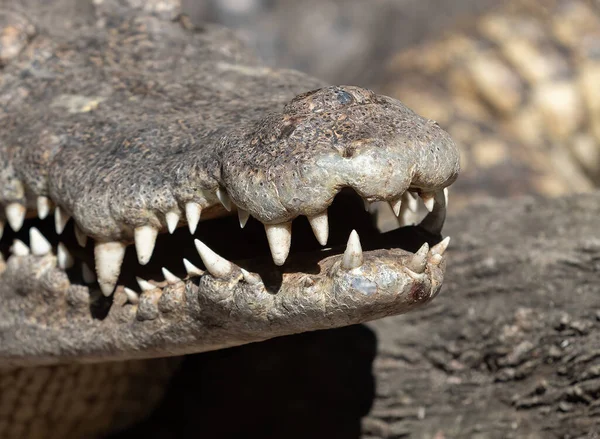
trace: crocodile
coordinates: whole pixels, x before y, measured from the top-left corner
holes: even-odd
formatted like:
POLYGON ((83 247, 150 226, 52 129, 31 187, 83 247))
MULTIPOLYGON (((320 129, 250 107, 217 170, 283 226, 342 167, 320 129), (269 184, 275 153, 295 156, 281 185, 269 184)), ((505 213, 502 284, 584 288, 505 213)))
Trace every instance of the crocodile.
POLYGON ((349 325, 410 311, 430 302, 439 292, 443 281, 449 237, 441 239, 449 191, 460 170, 458 148, 438 123, 418 115, 399 101, 357 86, 333 86, 296 71, 266 67, 228 30, 215 25, 194 26, 180 13, 177 1, 62 0, 57 2, 3 0, 0 4, 0 192, 3 256, 0 266, 0 438, 98 437, 122 429, 147 415, 162 396, 183 355, 245 344, 283 335, 349 325), (401 228, 381 234, 363 205, 376 202, 389 202, 401 228))

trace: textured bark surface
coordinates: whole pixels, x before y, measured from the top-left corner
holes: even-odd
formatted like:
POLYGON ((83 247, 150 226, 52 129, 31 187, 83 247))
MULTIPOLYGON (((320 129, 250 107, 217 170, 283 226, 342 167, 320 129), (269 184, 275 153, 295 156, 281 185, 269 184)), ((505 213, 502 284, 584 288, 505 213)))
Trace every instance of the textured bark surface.
POLYGON ((198 437, 341 438, 596 438, 600 431, 600 193, 553 200, 526 199, 475 207, 450 221, 446 230, 452 237, 447 281, 441 294, 427 309, 361 326, 311 333, 189 357, 182 373, 176 377, 162 408, 135 432, 152 437, 198 437))

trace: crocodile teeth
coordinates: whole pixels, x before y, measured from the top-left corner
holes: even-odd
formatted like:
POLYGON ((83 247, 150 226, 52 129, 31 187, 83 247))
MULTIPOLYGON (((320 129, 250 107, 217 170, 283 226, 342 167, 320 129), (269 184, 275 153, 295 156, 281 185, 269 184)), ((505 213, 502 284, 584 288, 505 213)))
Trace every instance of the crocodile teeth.
POLYGON ((412 257, 410 261, 409 260, 405 267, 416 273, 424 273, 427 262, 427 256, 429 251, 429 247, 428 243, 424 243, 418 251, 412 257))
POLYGON ((65 270, 73 267, 75 261, 73 257, 64 244, 62 242, 57 245, 57 255, 58 265, 61 269, 65 270))
POLYGON ((70 215, 65 212, 60 206, 57 206, 55 210, 55 227, 56 233, 60 235, 64 230, 68 221, 69 221, 70 217, 70 215))
POLYGON ((233 266, 230 262, 215 253, 207 246, 199 240, 195 239, 196 248, 204 264, 211 275, 217 278, 222 278, 227 276, 231 273, 233 266))
POLYGON ((188 260, 184 258, 183 257, 183 261, 187 274, 190 276, 202 276, 204 273, 204 271, 197 267, 188 260))
POLYGON ((238 208, 238 216, 241 229, 242 228, 244 228, 249 218, 249 213, 246 211, 240 208, 238 208))
POLYGON ((14 202, 7 205, 5 209, 5 213, 9 224, 12 229, 16 232, 20 230, 23 224, 25 218, 26 212, 26 207, 18 202, 14 202))
POLYGON ((169 270, 164 267, 161 268, 164 277, 168 284, 175 284, 181 281, 181 279, 173 274, 169 270))
POLYGON ((363 254, 359 236, 355 229, 351 231, 348 241, 346 249, 343 256, 342 263, 342 268, 349 270, 360 267, 363 262, 363 254))
POLYGON ((240 268, 241 271, 244 279, 246 283, 253 285, 255 285, 261 282, 262 280, 258 274, 248 272, 248 271, 242 268, 240 268))
POLYGON ((124 243, 117 241, 111 242, 96 242, 94 250, 95 255, 96 269, 98 280, 102 293, 106 296, 110 296, 114 289, 121 271, 121 267, 125 253, 126 247, 124 243))
POLYGON ((11 253, 16 256, 26 256, 30 254, 30 252, 29 247, 20 240, 19 239, 15 239, 10 249, 11 253))
POLYGON ((37 228, 31 227, 29 231, 30 243, 32 254, 36 256, 43 256, 50 253, 52 250, 52 246, 48 241, 37 228))
POLYGON ((218 188, 216 192, 217 197, 221 203, 225 208, 227 211, 231 211, 232 207, 232 203, 230 198, 226 191, 221 188, 218 188))
POLYGON ((450 237, 449 236, 445 238, 440 242, 431 248, 431 250, 432 254, 437 255, 435 254, 442 255, 444 253, 448 246, 450 241, 450 237))
POLYGON ((449 191, 447 187, 443 189, 443 191, 445 202, 445 206, 447 209, 448 203, 448 201, 449 191))
POLYGON ((418 211, 418 200, 410 192, 406 191, 401 198, 402 201, 400 210, 398 215, 398 222, 400 227, 416 224, 417 220, 416 212, 418 211))
POLYGON ((434 207, 435 200, 434 198, 434 194, 428 193, 421 193, 420 195, 422 199, 425 206, 429 212, 432 212, 434 207))
POLYGON ((366 212, 370 212, 371 204, 368 200, 364 199, 363 198, 364 207, 366 212))
POLYGON ((139 265, 145 265, 148 263, 152 256, 158 232, 158 230, 151 226, 147 225, 145 226, 137 227, 134 231, 134 239, 139 265))
POLYGON ((194 234, 200 219, 201 213, 201 207, 198 203, 192 202, 187 202, 185 206, 186 220, 187 220, 189 229, 191 234, 194 234))
POLYGON ((149 282, 139 277, 136 277, 136 280, 142 291, 142 292, 149 291, 156 289, 157 287, 149 282))
POLYGON ((270 225, 265 223, 265 228, 268 242, 274 263, 279 266, 283 265, 289 253, 291 244, 291 229, 292 225, 290 221, 285 223, 275 224, 270 225))
POLYGON ((167 228, 170 234, 173 234, 176 229, 180 219, 180 217, 179 213, 174 211, 170 211, 165 214, 166 224, 167 222, 167 228))
POLYGON ((439 254, 434 254, 430 257, 430 261, 432 264, 439 265, 443 258, 443 256, 439 254))
POLYGON ((401 196, 396 199, 389 202, 391 208, 396 216, 397 218, 400 214, 400 212, 402 204, 402 196, 401 196))
POLYGON ((86 246, 88 237, 84 233, 75 223, 74 230, 75 236, 78 243, 81 247, 85 247, 86 246))
POLYGON ((87 263, 83 262, 81 266, 82 276, 84 283, 89 284, 96 282, 96 276, 92 269, 91 269, 87 263))
POLYGON ((123 289, 129 303, 134 304, 134 305, 139 303, 139 294, 131 289, 127 287, 124 287, 123 289))
POLYGON ((50 211, 51 207, 51 202, 49 198, 44 196, 38 196, 36 202, 38 214, 38 217, 43 220, 47 217, 50 211))
POLYGON ((314 234, 318 242, 323 246, 325 246, 327 242, 329 233, 328 218, 327 210, 321 213, 314 216, 308 217, 308 219, 314 234))

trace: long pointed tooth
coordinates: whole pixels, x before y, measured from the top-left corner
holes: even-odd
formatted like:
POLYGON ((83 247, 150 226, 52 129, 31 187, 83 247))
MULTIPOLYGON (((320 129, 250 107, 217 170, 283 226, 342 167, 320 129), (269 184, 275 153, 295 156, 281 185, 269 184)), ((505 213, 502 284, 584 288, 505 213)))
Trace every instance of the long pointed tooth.
POLYGON ((127 287, 124 287, 124 293, 126 294, 128 302, 135 305, 139 303, 139 294, 133 290, 127 287))
POLYGON ((260 283, 262 281, 261 277, 257 274, 248 272, 248 271, 242 268, 240 268, 241 271, 244 279, 246 283, 253 285, 260 283))
POLYGON ((139 277, 136 277, 136 280, 142 291, 142 292, 149 291, 153 290, 158 288, 158 287, 143 279, 139 277))
POLYGON ((314 234, 318 242, 324 247, 327 243, 329 233, 328 218, 327 209, 325 211, 321 213, 314 216, 308 217, 308 219, 314 234))
POLYGON ((421 193, 420 195, 423 201, 425 206, 429 212, 432 212, 434 207, 434 202, 435 202, 434 198, 434 194, 430 193, 421 193))
POLYGON ((48 215, 50 211, 51 207, 51 202, 49 198, 45 196, 38 196, 36 202, 38 214, 39 219, 45 219, 48 215))
POLYGON ((199 240, 195 239, 195 244, 198 252, 209 273, 216 278, 221 278, 225 277, 231 273, 233 266, 230 262, 218 255, 207 246, 199 240))
POLYGON ((446 209, 448 207, 448 203, 449 191, 447 187, 443 189, 443 192, 445 200, 445 205, 446 209))
POLYGON ((175 284, 181 281, 181 279, 180 278, 176 276, 164 267, 161 268, 164 277, 168 284, 175 284))
POLYGON ((408 209, 415 213, 418 212, 418 198, 412 193, 408 191, 406 191, 403 195, 403 202, 407 204, 408 205, 408 209))
POLYGON ((368 200, 364 199, 363 198, 364 207, 366 212, 370 212, 371 204, 368 200))
POLYGON ((202 276, 204 273, 204 271, 197 267, 188 260, 184 258, 183 257, 183 261, 187 274, 190 276, 202 276))
POLYGON ((94 248, 96 268, 98 280, 102 293, 106 296, 110 296, 114 289, 121 271, 121 267, 125 253, 126 247, 124 243, 117 241, 111 242, 96 242, 94 248))
POLYGON ((401 207, 402 205, 402 195, 395 200, 390 201, 390 203, 389 203, 393 211, 397 218, 399 216, 401 207))
POLYGON ((443 258, 443 256, 439 254, 433 254, 430 258, 430 262, 436 265, 439 265, 443 258))
POLYGON ((418 251, 414 254, 410 260, 406 265, 406 267, 416 273, 423 273, 426 267, 427 261, 427 257, 429 250, 429 245, 425 242, 418 251))
POLYGON ((285 222, 287 223, 273 224, 274 225, 265 224, 265 228, 268 242, 274 263, 279 266, 283 265, 288 256, 291 244, 291 232, 292 222, 285 222))
POLYGON ((241 229, 242 228, 244 228, 249 218, 249 213, 246 211, 240 208, 238 208, 238 216, 241 229))
POLYGON ((218 198, 221 203, 225 208, 227 211, 231 211, 232 205, 231 199, 225 190, 221 188, 218 188, 216 194, 218 198))
POLYGON ((189 229, 191 234, 195 233, 201 214, 201 207, 198 203, 192 202, 187 202, 185 206, 186 220, 187 220, 189 229))
POLYGON ((91 284, 97 281, 96 275, 92 269, 91 269, 87 263, 83 262, 81 266, 82 274, 82 278, 85 284, 91 284))
POLYGON ((357 268, 361 266, 363 262, 363 254, 361 245, 358 233, 353 229, 348 240, 346 249, 343 256, 342 263, 342 267, 347 270, 351 270, 357 268))
POLYGON ((22 227, 25 218, 26 212, 26 207, 18 202, 14 202, 7 205, 5 209, 5 213, 10 226, 15 232, 19 231, 22 227))
POLYGON ((73 267, 74 263, 74 258, 62 242, 57 245, 57 255, 58 265, 61 269, 65 270, 73 267))
POLYGON ((37 228, 31 227, 29 231, 30 243, 32 254, 36 256, 44 256, 52 251, 52 247, 48 241, 37 228))
POLYGON ((82 230, 75 223, 74 230, 75 236, 78 243, 81 247, 85 247, 87 243, 88 238, 82 230))
POLYGON ((148 225, 135 228, 134 233, 135 246, 139 264, 144 266, 148 263, 152 256, 158 232, 158 230, 151 226, 148 225))
POLYGON ((435 255, 436 254, 443 255, 443 254, 446 250, 449 244, 450 240, 450 236, 448 236, 445 238, 440 242, 431 248, 431 253, 435 255))
POLYGON ((70 218, 70 215, 65 212, 59 205, 55 209, 55 225, 56 233, 60 235, 63 232, 66 225, 70 218))
POLYGON ((176 229, 180 219, 180 217, 179 213, 174 211, 170 211, 165 214, 166 224, 167 222, 167 228, 170 234, 173 234, 176 229))
POLYGON ((28 246, 20 240, 19 239, 15 239, 10 249, 11 253, 16 256, 26 256, 30 254, 30 251, 28 246))

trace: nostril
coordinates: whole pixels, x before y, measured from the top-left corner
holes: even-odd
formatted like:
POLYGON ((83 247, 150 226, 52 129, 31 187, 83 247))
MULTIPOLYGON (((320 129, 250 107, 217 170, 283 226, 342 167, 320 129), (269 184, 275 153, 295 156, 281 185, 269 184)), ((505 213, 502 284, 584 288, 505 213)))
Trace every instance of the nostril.
POLYGON ((352 158, 354 155, 356 151, 356 148, 353 146, 349 146, 345 148, 344 148, 342 152, 342 157, 347 158, 352 158))

